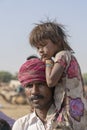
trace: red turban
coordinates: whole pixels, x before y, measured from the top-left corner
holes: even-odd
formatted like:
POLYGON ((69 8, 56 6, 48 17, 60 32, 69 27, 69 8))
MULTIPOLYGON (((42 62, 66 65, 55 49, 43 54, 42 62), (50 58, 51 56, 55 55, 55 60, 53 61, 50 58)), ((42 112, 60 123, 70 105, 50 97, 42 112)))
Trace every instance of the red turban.
POLYGON ((29 83, 35 81, 46 81, 45 70, 45 63, 38 58, 33 58, 28 60, 21 66, 20 70, 19 68, 18 78, 19 80, 23 87, 24 86, 25 86, 29 83))

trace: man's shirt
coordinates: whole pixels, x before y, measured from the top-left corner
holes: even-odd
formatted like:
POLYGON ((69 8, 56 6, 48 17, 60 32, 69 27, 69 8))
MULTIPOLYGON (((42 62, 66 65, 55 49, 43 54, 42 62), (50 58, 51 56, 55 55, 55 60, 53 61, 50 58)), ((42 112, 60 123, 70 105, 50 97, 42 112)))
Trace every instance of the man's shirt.
POLYGON ((53 130, 51 125, 52 123, 51 122, 51 118, 54 116, 55 112, 55 107, 56 106, 52 105, 49 110, 47 114, 46 122, 45 126, 43 123, 40 119, 36 114, 35 112, 34 112, 23 117, 18 119, 13 126, 12 130, 53 130))

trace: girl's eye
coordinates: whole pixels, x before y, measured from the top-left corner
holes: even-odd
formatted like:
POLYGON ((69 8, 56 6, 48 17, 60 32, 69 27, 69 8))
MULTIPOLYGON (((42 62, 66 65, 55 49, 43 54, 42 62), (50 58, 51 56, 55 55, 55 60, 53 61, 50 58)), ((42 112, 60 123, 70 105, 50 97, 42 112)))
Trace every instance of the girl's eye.
POLYGON ((37 47, 37 50, 39 50, 39 47, 37 47))

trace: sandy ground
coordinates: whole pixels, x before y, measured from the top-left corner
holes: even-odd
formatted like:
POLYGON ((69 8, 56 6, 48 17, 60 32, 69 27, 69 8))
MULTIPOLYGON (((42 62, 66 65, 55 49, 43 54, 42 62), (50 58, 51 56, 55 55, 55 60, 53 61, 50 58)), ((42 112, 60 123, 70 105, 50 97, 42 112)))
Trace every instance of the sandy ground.
POLYGON ((30 108, 29 105, 16 105, 10 104, 7 102, 0 96, 0 111, 4 112, 6 115, 14 119, 18 119, 20 117, 24 116, 24 115, 29 113, 30 112, 30 108))

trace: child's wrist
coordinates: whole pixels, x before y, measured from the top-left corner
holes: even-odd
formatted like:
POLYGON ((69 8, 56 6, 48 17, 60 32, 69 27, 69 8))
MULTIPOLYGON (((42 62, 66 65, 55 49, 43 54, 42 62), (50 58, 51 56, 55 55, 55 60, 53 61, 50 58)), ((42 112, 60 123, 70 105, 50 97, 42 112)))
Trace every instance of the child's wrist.
POLYGON ((53 67, 53 64, 46 63, 46 67, 53 67))
POLYGON ((52 67, 54 63, 53 62, 52 60, 46 60, 46 66, 51 67, 52 67))

